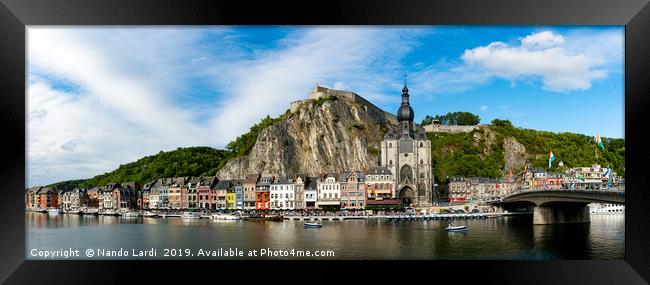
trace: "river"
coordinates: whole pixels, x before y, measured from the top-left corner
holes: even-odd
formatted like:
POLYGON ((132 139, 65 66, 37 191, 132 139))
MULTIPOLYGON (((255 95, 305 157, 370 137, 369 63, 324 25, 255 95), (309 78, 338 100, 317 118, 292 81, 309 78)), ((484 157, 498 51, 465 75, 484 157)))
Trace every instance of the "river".
MULTIPOLYGON (((512 216, 474 220, 453 221, 457 225, 467 225, 469 230, 465 232, 445 232, 447 221, 387 221, 380 219, 334 221, 322 221, 323 228, 303 228, 303 221, 266 222, 238 221, 222 221, 205 219, 185 220, 178 218, 128 218, 109 216, 51 215, 44 213, 26 212, 26 259, 45 259, 42 253, 46 251, 78 251, 79 255, 68 259, 289 259, 508 259, 512 260, 541 259, 624 259, 625 215, 591 215, 591 223, 563 225, 532 225, 532 215, 512 216), (97 256, 99 251, 120 251, 122 256, 97 256), (157 256, 133 256, 141 253, 154 251, 157 256), (85 254, 88 250, 93 251, 91 258, 85 254)), ((60 255, 53 259, 66 259, 60 255)))

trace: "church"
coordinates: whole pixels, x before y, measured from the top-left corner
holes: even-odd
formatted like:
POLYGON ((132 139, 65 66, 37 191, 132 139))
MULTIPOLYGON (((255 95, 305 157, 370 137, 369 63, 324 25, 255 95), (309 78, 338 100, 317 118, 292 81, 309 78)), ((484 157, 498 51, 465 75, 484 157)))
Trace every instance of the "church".
POLYGON ((426 136, 424 128, 413 123, 414 115, 413 108, 410 106, 408 89, 405 84, 402 93, 402 102, 397 112, 398 128, 389 130, 381 143, 381 166, 387 167, 394 175, 395 179, 395 194, 404 206, 419 207, 428 207, 432 205, 433 191, 433 175, 431 161, 431 143, 426 136))

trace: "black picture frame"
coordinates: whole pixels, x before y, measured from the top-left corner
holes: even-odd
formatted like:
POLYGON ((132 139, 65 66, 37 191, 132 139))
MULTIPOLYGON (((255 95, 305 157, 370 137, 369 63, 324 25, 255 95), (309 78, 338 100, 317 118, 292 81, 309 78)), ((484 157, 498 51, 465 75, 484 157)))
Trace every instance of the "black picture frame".
POLYGON ((8 284, 61 283, 99 284, 177 282, 187 283, 198 278, 213 283, 235 278, 234 282, 311 282, 315 279, 336 282, 386 282, 387 276, 393 275, 407 282, 495 283, 500 284, 647 284, 650 279, 650 206, 648 164, 650 141, 645 133, 648 128, 645 110, 650 100, 650 6, 647 0, 581 0, 575 1, 553 0, 451 0, 437 1, 415 0, 406 1, 370 0, 359 1, 335 0, 313 2, 230 0, 209 1, 131 0, 96 1, 82 0, 0 0, 0 120, 2 160, 1 172, 3 193, 0 197, 0 227, 0 279, 8 284), (626 192, 625 260, 483 261, 450 261, 446 260, 422 261, 248 261, 244 262, 206 261, 39 261, 25 260, 24 196, 26 164, 26 96, 25 32, 27 25, 241 25, 245 24, 306 25, 625 25, 625 88, 626 192))

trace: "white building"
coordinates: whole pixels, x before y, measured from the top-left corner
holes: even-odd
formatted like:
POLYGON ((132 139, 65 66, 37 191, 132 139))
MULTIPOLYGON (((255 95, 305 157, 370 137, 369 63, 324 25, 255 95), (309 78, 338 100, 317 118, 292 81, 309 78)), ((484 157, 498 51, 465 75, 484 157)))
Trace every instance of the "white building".
POLYGON ((113 197, 112 192, 113 191, 104 189, 99 196, 99 208, 102 209, 112 209, 113 207, 113 197))
POLYGON ((402 91, 402 102, 397 112, 397 117, 399 124, 398 128, 387 132, 381 144, 381 166, 387 167, 396 179, 395 193, 400 202, 407 206, 426 207, 431 206, 433 194, 433 176, 431 162, 431 141, 426 137, 424 128, 413 123, 414 116, 414 112, 410 105, 409 100, 408 87, 405 85, 402 91))
POLYGON ((318 200, 316 203, 316 208, 321 208, 327 206, 340 207, 340 198, 341 194, 337 174, 329 173, 323 175, 319 178, 317 182, 318 194, 318 200))
POLYGON ((270 205, 271 209, 286 210, 291 210, 295 209, 295 185, 293 179, 278 179, 272 183, 270 187, 270 205))

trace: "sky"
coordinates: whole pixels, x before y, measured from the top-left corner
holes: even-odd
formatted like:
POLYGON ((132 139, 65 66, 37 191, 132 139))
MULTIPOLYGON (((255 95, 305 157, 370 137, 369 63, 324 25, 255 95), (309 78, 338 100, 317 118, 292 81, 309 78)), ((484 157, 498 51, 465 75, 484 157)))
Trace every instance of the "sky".
POLYGON ((624 138, 624 30, 623 26, 571 27, 497 26, 299 26, 103 27, 63 27, 29 26, 27 30, 27 142, 27 186, 44 185, 63 180, 87 178, 104 173, 145 156, 182 147, 205 146, 221 148, 267 115, 275 117, 285 112, 291 101, 305 98, 316 85, 355 92, 389 112, 395 112, 399 106, 405 77, 417 123, 427 116, 465 110, 479 115, 483 125, 495 118, 510 120, 517 127, 558 132, 573 132, 596 136, 624 138))

